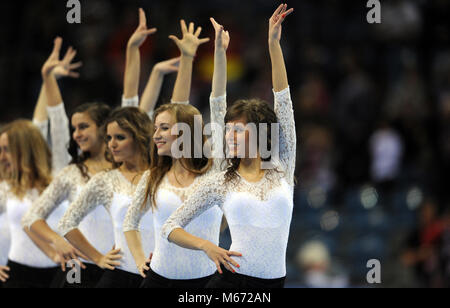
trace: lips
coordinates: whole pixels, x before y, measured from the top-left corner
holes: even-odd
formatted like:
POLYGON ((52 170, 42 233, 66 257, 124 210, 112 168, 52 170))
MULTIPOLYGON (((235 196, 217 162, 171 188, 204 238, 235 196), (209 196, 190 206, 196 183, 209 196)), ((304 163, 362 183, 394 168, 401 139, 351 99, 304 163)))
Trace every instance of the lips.
POLYGON ((155 143, 158 149, 162 147, 167 143, 165 142, 157 142, 159 143, 155 143))

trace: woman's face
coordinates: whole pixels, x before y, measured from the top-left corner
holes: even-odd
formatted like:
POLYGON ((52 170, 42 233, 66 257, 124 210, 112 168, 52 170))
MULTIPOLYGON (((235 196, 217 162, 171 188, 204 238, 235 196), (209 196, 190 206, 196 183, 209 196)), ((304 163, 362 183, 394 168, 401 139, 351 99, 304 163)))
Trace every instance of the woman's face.
POLYGON ((137 154, 136 146, 134 140, 133 136, 128 132, 124 130, 119 126, 117 122, 113 122, 107 125, 107 145, 116 163, 134 162, 137 154))
POLYGON ((99 139, 99 135, 98 128, 96 124, 87 113, 75 113, 72 117, 72 127, 74 130, 73 134, 73 138, 79 147, 83 152, 89 152, 91 153, 100 148, 102 143, 99 139))
POLYGON ((13 171, 13 166, 11 154, 9 148, 9 144, 8 137, 7 133, 3 133, 0 137, 0 161, 1 167, 5 172, 10 173, 13 171))
POLYGON ((173 142, 179 137, 171 134, 172 128, 176 123, 175 117, 168 111, 164 111, 157 116, 155 120, 155 131, 153 136, 153 140, 157 148, 158 156, 172 156, 171 150, 173 142))
POLYGON ((243 118, 235 120, 226 123, 225 140, 226 140, 227 156, 229 158, 245 158, 249 157, 249 143, 249 131, 247 128, 247 122, 243 118))

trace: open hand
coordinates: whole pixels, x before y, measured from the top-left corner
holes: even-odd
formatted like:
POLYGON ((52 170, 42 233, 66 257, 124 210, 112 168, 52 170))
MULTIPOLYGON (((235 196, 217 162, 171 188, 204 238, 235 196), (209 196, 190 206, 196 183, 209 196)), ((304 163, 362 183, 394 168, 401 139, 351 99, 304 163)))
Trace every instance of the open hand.
POLYGON ((179 48, 182 55, 190 57, 195 57, 197 50, 200 45, 206 43, 211 39, 207 38, 200 39, 199 36, 203 28, 198 27, 194 34, 195 27, 194 23, 190 23, 188 28, 184 20, 181 20, 180 22, 183 36, 181 40, 174 35, 170 35, 169 38, 174 41, 178 48, 179 48))
POLYGON ((139 10, 139 26, 130 38, 128 42, 128 46, 131 47, 135 47, 139 48, 145 41, 149 35, 153 34, 158 30, 155 28, 148 29, 147 26, 147 21, 146 16, 144 11, 141 7, 139 10))
POLYGON ((96 262, 97 266, 98 266, 103 269, 114 270, 115 270, 116 267, 121 265, 121 262, 117 260, 123 259, 120 253, 120 249, 115 249, 115 245, 112 250, 105 255, 101 257, 99 261, 96 262))
POLYGON ((176 72, 178 71, 180 62, 180 57, 176 57, 178 58, 175 58, 157 63, 153 68, 164 75, 176 72))

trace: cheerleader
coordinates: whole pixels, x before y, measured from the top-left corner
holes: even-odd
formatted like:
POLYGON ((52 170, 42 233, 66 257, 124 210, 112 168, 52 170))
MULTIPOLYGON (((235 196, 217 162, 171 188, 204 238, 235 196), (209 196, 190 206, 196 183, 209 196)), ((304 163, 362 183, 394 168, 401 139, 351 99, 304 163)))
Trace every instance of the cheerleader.
MULTIPOLYGON (((104 154, 106 150, 103 133, 104 125, 110 113, 110 109, 107 105, 96 103, 80 105, 75 111, 72 117, 72 138, 70 142, 69 152, 73 158, 70 165, 61 172, 29 211, 24 219, 24 227, 30 227, 33 232, 54 246, 63 261, 60 281, 58 286, 87 288, 96 286, 104 271, 89 260, 85 260, 87 269, 82 269, 81 275, 82 279, 81 284, 68 284, 64 273, 66 262, 83 256, 82 254, 57 233, 50 228, 46 222, 47 217, 55 211, 65 211, 70 203, 72 203, 91 177, 99 172, 113 168, 112 164, 106 160, 104 154)), ((102 253, 106 254, 114 244, 114 240, 111 219, 103 207, 98 207, 85 218, 80 224, 80 230, 91 244, 102 253)), ((151 113, 158 98, 164 76, 177 70, 177 58, 155 65, 143 95, 140 107, 143 111, 151 113)), ((134 65, 139 59, 139 50, 138 54, 127 58, 122 106, 137 106, 139 102, 138 94, 139 65, 134 65)), ((142 20, 145 14, 141 11, 141 23, 146 29, 146 24, 142 20)), ((133 36, 134 38, 140 32, 139 28, 133 36)), ((59 88, 55 87, 51 90, 59 92, 59 88)), ((134 42, 135 38, 129 41, 134 42)))
MULTIPOLYGON (((205 141, 196 143, 194 135, 186 138, 194 142, 194 147, 190 147, 189 157, 176 158, 171 150, 177 137, 171 133, 180 124, 187 124, 193 133, 195 118, 201 116, 200 112, 194 107, 184 104, 170 104, 162 106, 155 111, 155 132, 153 136, 154 147, 152 151, 152 162, 150 170, 145 173, 140 182, 136 191, 133 202, 128 211, 124 224, 124 229, 129 246, 135 258, 136 264, 141 274, 145 278, 141 287, 148 288, 203 288, 215 272, 215 266, 204 254, 180 248, 170 243, 159 235, 162 227, 169 216, 180 207, 185 199, 193 193, 192 189, 198 181, 211 171, 219 167, 218 160, 213 164, 212 160, 205 157, 194 158, 195 147, 203 148, 205 141), (146 210, 153 212, 155 235, 155 248, 152 254, 150 268, 147 265, 146 255, 142 249, 138 231, 139 225, 146 224, 140 218, 146 210)), ((193 60, 198 46, 210 39, 199 39, 201 28, 195 30, 193 22, 187 28, 186 24, 182 19, 181 24, 183 36, 181 40, 173 36, 169 36, 177 45, 181 52, 180 68, 175 87, 173 97, 173 101, 183 101, 189 99, 193 60)), ((222 212, 216 207, 206 211, 190 224, 189 228, 190 232, 218 244, 222 217, 222 212)), ((224 77, 214 74, 213 91, 211 102, 211 112, 212 122, 222 118, 226 109, 225 100, 225 87, 226 71, 224 77)))
MULTIPOLYGON (((61 154, 64 147, 62 135, 64 132, 65 114, 63 106, 55 106, 46 109, 47 94, 43 86, 40 94, 33 121, 37 126, 26 120, 17 120, 3 128, 0 134, 0 160, 6 180, 0 186, 0 211, 6 212, 6 219, 11 239, 11 245, 9 249, 7 267, 0 267, 0 275, 3 281, 7 280, 3 287, 48 287, 53 279, 56 267, 54 262, 59 263, 58 256, 52 247, 34 236, 28 237, 21 227, 20 221, 26 211, 50 182, 52 174, 58 170, 54 166, 63 166, 65 158, 61 154), (51 153, 46 143, 47 127, 47 115, 50 119, 52 147, 51 153)), ((72 69, 79 66, 79 64, 71 65, 73 50, 70 48, 64 59, 53 73, 60 75, 55 77, 71 76, 76 77, 72 69)), ((56 55, 55 47, 48 61, 56 55)), ((53 222, 57 222, 53 216, 53 222)))
MULTIPOLYGON (((286 274, 286 252, 293 207, 294 171, 296 152, 296 143, 295 126, 286 70, 280 43, 282 22, 294 9, 287 10, 287 5, 280 5, 269 20, 269 49, 272 65, 272 72, 275 101, 275 113, 270 109, 268 104, 255 99, 238 101, 228 110, 225 118, 226 128, 226 140, 229 160, 227 170, 213 175, 198 184, 195 193, 191 194, 185 202, 167 221, 162 230, 162 235, 171 242, 183 247, 204 252, 216 265, 218 271, 206 287, 235 288, 283 288, 286 274), (204 238, 191 235, 188 230, 194 219, 218 203, 227 219, 232 239, 232 244, 229 251, 220 248, 214 243, 204 238), (256 124, 258 137, 263 132, 258 127, 260 123, 273 124, 280 123, 279 144, 279 161, 273 169, 263 169, 261 164, 266 163, 258 152, 255 159, 249 155, 249 132, 245 127, 250 123, 256 124), (227 269, 223 272, 221 265, 227 269)), ((267 142, 270 147, 276 136, 271 136, 268 128, 267 142)))
MULTIPOLYGON (((123 221, 133 193, 142 173, 149 167, 150 162, 149 151, 150 142, 149 137, 152 131, 151 121, 146 113, 134 107, 125 107, 114 111, 106 122, 106 137, 108 149, 108 158, 113 164, 113 170, 101 172, 92 177, 65 213, 58 226, 60 233, 76 248, 99 267, 106 270, 104 274, 97 285, 99 287, 134 287, 139 286, 141 280, 133 263, 131 254, 126 245, 122 229, 123 221), (80 223, 86 215, 101 205, 111 215, 115 246, 112 250, 105 254, 97 250, 85 237, 79 228, 80 223)), ((153 231, 150 217, 146 221, 146 229, 141 229, 145 241, 149 246, 144 249, 149 252, 153 247, 153 231)))

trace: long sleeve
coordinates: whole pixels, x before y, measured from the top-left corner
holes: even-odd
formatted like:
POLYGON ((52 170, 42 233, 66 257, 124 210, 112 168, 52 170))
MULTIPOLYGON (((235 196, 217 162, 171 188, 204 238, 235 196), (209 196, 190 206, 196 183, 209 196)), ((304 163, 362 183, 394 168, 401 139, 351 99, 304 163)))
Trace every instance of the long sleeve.
POLYGON ((85 216, 86 216, 97 207, 101 205, 108 207, 111 203, 113 196, 113 189, 107 183, 105 179, 109 174, 106 172, 101 172, 92 178, 86 185, 75 201, 71 204, 58 225, 59 233, 64 236, 72 230, 77 228, 85 216))
POLYGON ((293 106, 290 93, 290 89, 289 87, 279 92, 274 92, 275 102, 275 112, 280 125, 279 150, 279 154, 280 162, 286 174, 286 177, 290 185, 294 185, 294 177, 296 157, 296 146, 297 142, 293 106))
POLYGON ((59 173, 58 175, 35 202, 31 208, 27 211, 22 220, 22 226, 29 228, 38 220, 46 220, 51 214, 64 200, 68 200, 72 201, 71 192, 77 188, 72 186, 74 185, 72 169, 77 167, 75 166, 68 166, 59 173))
POLYGON ((224 121, 226 113, 227 105, 226 98, 226 94, 219 97, 210 97, 210 111, 211 117, 212 133, 212 156, 214 160, 213 170, 219 171, 224 157, 224 152, 223 145, 225 124, 224 121))
POLYGON ((145 207, 143 210, 142 206, 146 197, 146 192, 148 180, 150 175, 150 171, 146 171, 142 177, 136 188, 133 198, 132 202, 127 211, 123 226, 123 232, 134 231, 139 231, 140 222, 142 218, 149 209, 150 211, 150 195, 145 205, 145 207))
POLYGON ((67 150, 70 140, 70 136, 69 121, 63 103, 53 107, 47 107, 47 111, 50 123, 50 135, 52 147, 52 152, 53 172, 57 174, 59 172, 69 164, 70 160, 70 156, 67 150))
POLYGON ((177 209, 169 218, 163 226, 161 232, 163 237, 167 238, 174 229, 186 227, 190 222, 212 207, 216 205, 222 206, 225 198, 226 190, 225 185, 222 184, 224 172, 219 173, 213 173, 206 176, 198 182, 188 195, 189 196, 182 206, 177 209))
POLYGON ((122 95, 122 100, 121 107, 139 107, 139 96, 137 96, 130 98, 126 98, 123 96, 122 95))
POLYGON ((5 186, 3 183, 0 183, 0 215, 6 212, 6 201, 7 199, 6 192, 7 194, 5 186))
POLYGON ((46 142, 48 142, 48 120, 44 121, 39 121, 35 119, 33 119, 33 124, 38 128, 46 142))

